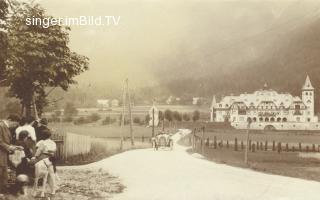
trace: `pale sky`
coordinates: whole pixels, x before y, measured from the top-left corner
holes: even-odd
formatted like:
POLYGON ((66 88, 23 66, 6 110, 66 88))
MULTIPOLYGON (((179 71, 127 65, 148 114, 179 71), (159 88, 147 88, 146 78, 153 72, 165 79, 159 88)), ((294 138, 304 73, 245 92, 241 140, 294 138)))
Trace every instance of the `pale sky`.
MULTIPOLYGON (((215 59, 215 53, 221 49, 227 47, 231 44, 249 36, 254 35, 291 20, 296 20, 300 24, 299 19, 314 11, 317 0, 304 1, 300 0, 276 0, 272 1, 260 0, 236 0, 232 1, 220 0, 185 0, 62 0, 39 0, 40 4, 47 9, 48 14, 57 17, 98 16, 112 15, 121 16, 120 25, 111 27, 83 26, 72 27, 71 36, 71 49, 90 58, 90 69, 78 78, 80 83, 118 83, 127 77, 137 86, 147 83, 157 83, 159 76, 170 76, 170 73, 161 75, 161 68, 169 69, 179 65, 185 65, 185 71, 181 71, 181 74, 187 73, 193 68, 210 67, 211 59, 215 59)), ((247 60, 261 55, 254 49, 248 48, 241 52, 247 60)))

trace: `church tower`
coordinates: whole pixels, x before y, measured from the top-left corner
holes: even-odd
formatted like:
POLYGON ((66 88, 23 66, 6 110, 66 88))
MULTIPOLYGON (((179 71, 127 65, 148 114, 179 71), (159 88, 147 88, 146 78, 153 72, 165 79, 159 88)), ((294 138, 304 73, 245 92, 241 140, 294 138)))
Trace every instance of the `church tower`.
POLYGON ((309 118, 308 122, 309 121, 314 117, 314 88, 311 83, 309 76, 307 74, 307 77, 304 86, 302 88, 302 99, 303 103, 307 106, 307 118, 309 118))

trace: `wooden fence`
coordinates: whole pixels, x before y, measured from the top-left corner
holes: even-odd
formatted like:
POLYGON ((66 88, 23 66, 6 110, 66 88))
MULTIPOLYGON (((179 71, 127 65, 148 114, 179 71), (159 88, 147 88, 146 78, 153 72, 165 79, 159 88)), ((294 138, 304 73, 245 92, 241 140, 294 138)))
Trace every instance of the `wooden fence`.
MULTIPOLYGON (((217 136, 213 136, 213 139, 211 139, 205 135, 205 129, 206 128, 203 127, 194 129, 192 134, 184 138, 186 144, 188 141, 190 146, 192 145, 193 150, 199 152, 203 154, 204 148, 211 148, 216 149, 225 148, 236 151, 240 151, 245 150, 247 141, 239 140, 236 137, 232 140, 218 139, 217 136)), ((279 142, 274 140, 270 141, 267 140, 263 141, 256 141, 249 139, 248 142, 248 148, 250 152, 263 151, 272 151, 280 153, 283 152, 320 152, 320 144, 312 144, 288 142, 279 142)))
POLYGON ((89 153, 91 149, 91 145, 92 141, 90 136, 80 135, 72 133, 66 132, 67 133, 58 134, 54 134, 52 135, 52 139, 56 142, 57 146, 57 149, 56 156, 58 160, 66 160, 71 156, 89 153))

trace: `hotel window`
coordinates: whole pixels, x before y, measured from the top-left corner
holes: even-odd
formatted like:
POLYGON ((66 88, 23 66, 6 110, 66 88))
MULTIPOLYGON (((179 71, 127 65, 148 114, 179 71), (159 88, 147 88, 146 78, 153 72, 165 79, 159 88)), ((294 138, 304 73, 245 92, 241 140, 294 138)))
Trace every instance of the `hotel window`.
POLYGON ((220 109, 222 106, 222 104, 219 104, 220 109))

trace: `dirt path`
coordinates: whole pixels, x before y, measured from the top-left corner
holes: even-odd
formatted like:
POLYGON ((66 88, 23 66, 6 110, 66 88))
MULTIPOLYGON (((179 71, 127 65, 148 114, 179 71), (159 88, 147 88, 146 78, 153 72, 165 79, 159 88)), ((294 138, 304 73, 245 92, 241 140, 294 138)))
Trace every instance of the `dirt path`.
MULTIPOLYGON (((257 200, 255 199, 264 200, 319 200, 320 183, 316 182, 255 172, 251 170, 232 167, 222 164, 218 164, 202 159, 200 155, 191 155, 186 152, 186 148, 175 144, 174 151, 155 151, 148 149, 129 151, 86 166, 78 167, 84 169, 101 169, 106 170, 114 175, 119 176, 126 188, 123 193, 114 195, 112 199, 117 200, 194 200, 198 199, 205 200, 257 200)), ((180 130, 181 133, 186 134, 189 130, 180 130)), ((180 134, 176 134, 174 139, 178 140, 180 134)))

